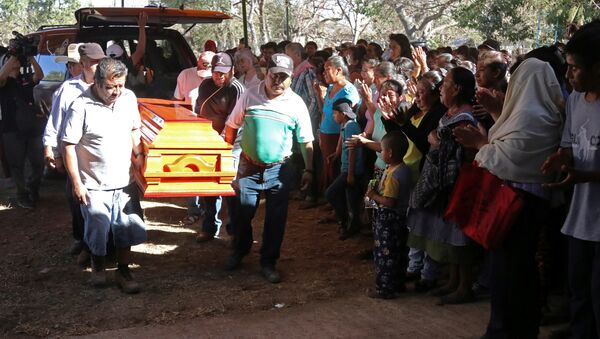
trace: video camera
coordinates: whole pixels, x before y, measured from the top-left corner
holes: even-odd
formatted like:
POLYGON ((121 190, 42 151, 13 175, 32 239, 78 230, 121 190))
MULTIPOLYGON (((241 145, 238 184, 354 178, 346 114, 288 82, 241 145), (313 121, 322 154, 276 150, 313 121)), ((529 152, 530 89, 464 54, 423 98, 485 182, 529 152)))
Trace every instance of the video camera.
POLYGON ((23 67, 27 65, 28 63, 27 59, 38 54, 38 50, 39 38, 38 36, 31 37, 25 36, 20 33, 16 31, 11 32, 15 37, 9 41, 8 51, 8 55, 16 56, 23 67))

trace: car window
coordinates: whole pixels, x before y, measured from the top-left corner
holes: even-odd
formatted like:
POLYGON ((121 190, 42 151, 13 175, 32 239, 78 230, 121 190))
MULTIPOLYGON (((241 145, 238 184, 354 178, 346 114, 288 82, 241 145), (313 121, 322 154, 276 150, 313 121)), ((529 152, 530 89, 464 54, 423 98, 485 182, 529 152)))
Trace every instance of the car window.
POLYGON ((54 55, 38 55, 37 60, 42 69, 44 73, 43 81, 50 81, 61 82, 65 80, 66 70, 67 72, 66 64, 62 63, 57 63, 54 61, 55 57, 54 55))

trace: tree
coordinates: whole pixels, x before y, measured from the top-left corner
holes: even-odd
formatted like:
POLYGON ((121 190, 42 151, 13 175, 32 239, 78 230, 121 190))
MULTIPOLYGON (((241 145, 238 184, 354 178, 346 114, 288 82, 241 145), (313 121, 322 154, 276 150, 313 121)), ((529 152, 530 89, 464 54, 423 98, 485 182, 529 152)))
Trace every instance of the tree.
POLYGON ((80 6, 80 0, 31 0, 27 1, 17 0, 2 0, 0 8, 0 19, 3 23, 0 27, 0 39, 3 44, 7 44, 9 39, 13 38, 12 31, 18 31, 24 34, 31 32, 43 25, 62 24, 71 24, 75 23, 74 13, 80 6))
POLYGON ((459 2, 459 0, 400 0, 394 1, 390 0, 386 0, 388 5, 395 11, 405 34, 411 41, 418 40, 426 40, 435 34, 455 24, 454 22, 443 24, 438 24, 442 19, 447 19, 453 9, 459 2))

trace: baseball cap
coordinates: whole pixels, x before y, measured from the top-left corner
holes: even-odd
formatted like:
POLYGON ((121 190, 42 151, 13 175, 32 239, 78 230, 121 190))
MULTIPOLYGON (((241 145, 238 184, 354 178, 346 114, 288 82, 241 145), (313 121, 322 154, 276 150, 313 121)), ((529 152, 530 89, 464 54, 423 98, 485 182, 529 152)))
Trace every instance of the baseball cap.
POLYGON ((204 50, 206 51, 210 51, 214 53, 217 51, 217 46, 215 41, 210 39, 206 41, 204 45, 204 50))
POLYGON ((498 51, 500 50, 500 46, 499 42, 493 39, 486 39, 482 44, 478 46, 478 49, 485 48, 493 50, 498 51))
POLYGON ((352 103, 349 99, 345 98, 344 98, 336 100, 333 104, 333 110, 336 110, 342 113, 351 119, 355 119, 356 115, 352 109, 352 103))
POLYGON ((233 63, 231 58, 228 54, 224 52, 221 52, 214 55, 211 62, 213 72, 217 72, 226 73, 230 72, 233 66, 233 63))
POLYGON ((78 52, 79 51, 80 56, 86 56, 92 59, 97 60, 102 59, 107 57, 104 53, 101 46, 99 44, 95 43, 84 43, 79 46, 78 52))
POLYGON ((210 51, 206 51, 201 53, 198 59, 197 64, 197 70, 198 76, 203 77, 207 77, 211 76, 211 64, 212 60, 215 55, 215 53, 210 51), (206 64, 208 66, 203 66, 206 64))
POLYGON ((109 57, 114 58, 118 58, 122 56, 124 52, 121 46, 117 44, 111 44, 106 50, 106 55, 109 57))
POLYGON ((284 73, 291 77, 294 68, 293 65, 293 61, 290 57, 285 54, 281 53, 276 53, 278 54, 273 54, 268 64, 268 70, 272 73, 284 73))
POLYGON ((67 55, 60 55, 55 57, 55 62, 58 63, 69 63, 67 62, 79 63, 80 61, 80 57, 78 49, 81 44, 79 43, 72 43, 74 44, 69 44, 67 50, 67 55))

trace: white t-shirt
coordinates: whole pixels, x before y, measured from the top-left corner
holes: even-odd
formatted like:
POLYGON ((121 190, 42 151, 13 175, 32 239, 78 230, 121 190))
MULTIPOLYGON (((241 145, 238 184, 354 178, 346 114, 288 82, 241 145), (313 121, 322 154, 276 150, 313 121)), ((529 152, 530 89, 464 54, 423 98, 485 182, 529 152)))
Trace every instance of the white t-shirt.
MULTIPOLYGON (((572 91, 566 106, 566 122, 560 147, 572 149, 574 165, 575 169, 587 171, 600 171, 600 100, 591 103, 586 101, 584 93, 572 91)), ((600 183, 585 182, 575 185, 572 200, 567 218, 561 231, 565 234, 581 240, 600 242, 600 208, 596 199, 600 196, 600 183)))

